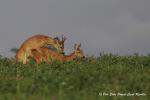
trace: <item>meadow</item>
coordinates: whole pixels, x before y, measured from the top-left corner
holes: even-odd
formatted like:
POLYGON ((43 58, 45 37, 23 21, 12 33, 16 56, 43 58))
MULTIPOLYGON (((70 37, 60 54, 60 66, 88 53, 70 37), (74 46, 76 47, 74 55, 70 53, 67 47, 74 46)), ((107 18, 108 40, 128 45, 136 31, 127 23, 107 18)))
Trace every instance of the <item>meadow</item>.
POLYGON ((0 100, 149 100, 150 98, 150 55, 144 56, 139 56, 138 54, 123 56, 102 53, 97 57, 90 56, 84 59, 80 59, 62 64, 56 61, 51 64, 47 64, 43 62, 37 65, 32 59, 29 63, 25 65, 18 63, 13 59, 0 56, 0 100))

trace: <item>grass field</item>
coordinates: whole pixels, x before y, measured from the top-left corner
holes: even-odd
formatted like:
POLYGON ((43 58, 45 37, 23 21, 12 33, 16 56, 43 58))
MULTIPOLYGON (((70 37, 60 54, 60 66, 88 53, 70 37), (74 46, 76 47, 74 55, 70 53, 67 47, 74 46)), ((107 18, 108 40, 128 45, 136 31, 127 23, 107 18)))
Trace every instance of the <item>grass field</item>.
POLYGON ((0 60, 0 100, 150 100, 150 56, 138 56, 137 54, 130 56, 121 56, 109 54, 102 54, 98 57, 88 57, 85 59, 80 59, 76 61, 68 62, 62 64, 58 62, 55 62, 50 65, 43 62, 40 64, 36 64, 31 60, 27 65, 23 65, 19 63, 16 63, 14 59, 3 58, 1 55, 0 60), (133 94, 135 96, 121 96, 121 94, 127 95, 127 93, 133 94), (142 94, 139 96, 135 93, 142 94), (114 94, 115 96, 110 96, 114 94))

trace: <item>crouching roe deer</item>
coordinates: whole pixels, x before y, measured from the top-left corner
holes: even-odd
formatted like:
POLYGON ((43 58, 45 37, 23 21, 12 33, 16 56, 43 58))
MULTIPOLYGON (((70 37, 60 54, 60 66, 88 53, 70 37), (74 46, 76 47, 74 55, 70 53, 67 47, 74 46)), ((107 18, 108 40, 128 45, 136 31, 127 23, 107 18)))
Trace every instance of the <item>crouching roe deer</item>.
POLYGON ((44 61, 48 63, 51 63, 52 61, 56 61, 55 60, 60 62, 63 63, 66 61, 70 61, 74 60, 78 58, 84 58, 84 56, 82 50, 80 49, 81 45, 80 43, 77 47, 76 43, 74 46, 74 50, 71 54, 67 55, 64 55, 57 52, 44 47, 42 47, 39 49, 43 52, 41 53, 36 50, 32 50, 32 56, 33 54, 32 58, 37 62, 35 63, 39 63, 43 61, 44 61))
POLYGON ((32 56, 32 53, 31 52, 33 49, 39 51, 37 52, 41 52, 40 49, 42 47, 45 45, 51 45, 55 47, 59 52, 62 52, 61 46, 62 47, 59 40, 55 38, 52 38, 48 36, 42 35, 36 35, 34 36, 33 36, 29 38, 24 42, 23 43, 16 54, 16 55, 15 57, 18 62, 23 62, 21 63, 26 64, 28 60, 28 57, 32 56))

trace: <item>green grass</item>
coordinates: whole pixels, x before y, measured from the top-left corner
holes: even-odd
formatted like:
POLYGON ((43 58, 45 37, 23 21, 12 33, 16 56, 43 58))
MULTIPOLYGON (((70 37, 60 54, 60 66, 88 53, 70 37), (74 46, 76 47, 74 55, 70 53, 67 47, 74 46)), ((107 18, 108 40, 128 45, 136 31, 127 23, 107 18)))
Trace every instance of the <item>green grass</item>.
POLYGON ((148 100, 150 97, 150 56, 141 56, 137 55, 129 56, 121 56, 109 54, 101 54, 98 58, 92 57, 88 57, 85 59, 81 59, 76 61, 68 62, 62 64, 58 62, 55 62, 50 65, 45 63, 37 64, 33 62, 35 61, 30 61, 28 64, 24 65, 20 63, 16 63, 14 59, 3 58, 1 55, 0 60, 0 100, 148 100), (145 96, 100 96, 99 93, 119 93, 117 92, 124 93, 144 93, 147 95, 145 96))

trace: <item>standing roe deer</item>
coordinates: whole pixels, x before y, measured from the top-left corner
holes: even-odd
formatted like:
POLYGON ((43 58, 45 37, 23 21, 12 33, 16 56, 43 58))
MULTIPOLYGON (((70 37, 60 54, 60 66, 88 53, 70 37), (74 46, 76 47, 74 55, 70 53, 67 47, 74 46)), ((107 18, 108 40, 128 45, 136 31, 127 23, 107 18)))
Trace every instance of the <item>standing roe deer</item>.
POLYGON ((35 35, 29 38, 24 42, 23 43, 20 48, 16 54, 15 59, 16 57, 16 60, 23 63, 24 64, 26 64, 28 60, 28 57, 31 56, 32 56, 32 55, 31 51, 33 50, 37 50, 40 54, 41 53, 41 49, 39 49, 45 45, 51 45, 55 47, 59 52, 62 52, 61 46, 62 48, 61 44, 60 44, 58 39, 49 37, 50 36, 40 35, 35 35))

